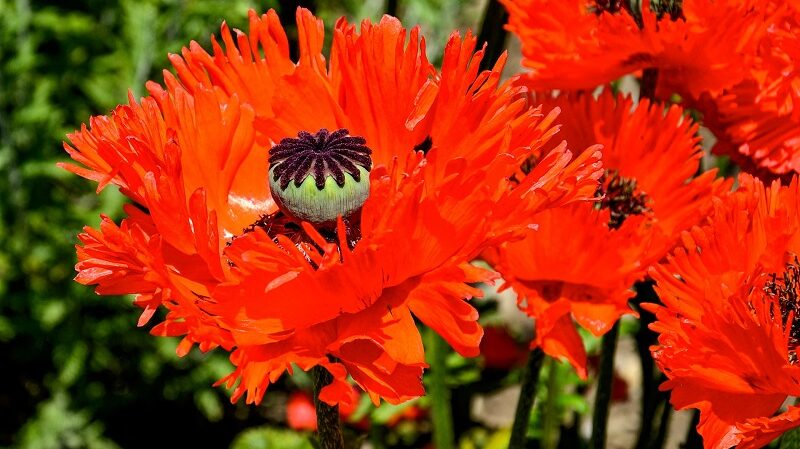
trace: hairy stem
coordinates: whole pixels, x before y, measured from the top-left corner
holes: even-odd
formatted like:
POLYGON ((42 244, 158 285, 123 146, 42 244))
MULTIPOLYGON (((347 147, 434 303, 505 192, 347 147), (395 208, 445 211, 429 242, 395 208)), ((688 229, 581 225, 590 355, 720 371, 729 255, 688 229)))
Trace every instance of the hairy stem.
POLYGON ((517 405, 509 445, 509 449, 524 449, 526 446, 527 431, 532 410, 535 399, 539 376, 544 358, 544 352, 538 347, 530 352, 523 374, 520 395, 517 405))
POLYGON ((608 417, 613 383, 614 367, 614 359, 619 332, 619 323, 616 323, 607 334, 603 336, 601 344, 601 354, 600 369, 598 377, 598 384, 595 399, 591 440, 590 445, 590 449, 604 449, 607 431, 608 417))
POLYGON ((339 415, 338 406, 331 406, 319 399, 320 391, 326 386, 332 382, 333 378, 331 374, 325 368, 317 366, 312 369, 312 373, 314 392, 314 400, 317 417, 317 428, 319 444, 321 449, 344 449, 344 443, 339 415))

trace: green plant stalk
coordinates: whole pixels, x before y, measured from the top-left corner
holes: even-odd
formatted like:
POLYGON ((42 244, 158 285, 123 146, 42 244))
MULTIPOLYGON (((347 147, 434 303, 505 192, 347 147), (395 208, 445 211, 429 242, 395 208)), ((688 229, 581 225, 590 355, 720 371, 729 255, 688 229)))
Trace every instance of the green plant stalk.
POLYGON ((490 70, 505 50, 508 33, 504 26, 508 21, 509 16, 505 7, 500 4, 498 0, 489 0, 487 4, 478 38, 478 44, 482 45, 486 43, 485 53, 480 65, 480 70, 490 70))
POLYGON ((535 399, 539 376, 544 358, 544 352, 538 347, 530 352, 528 360, 524 369, 520 394, 516 409, 509 445, 509 449, 524 449, 526 446, 526 437, 532 409, 535 399))
POLYGON ((617 322, 602 339, 601 346, 601 358, 597 389, 595 400, 592 424, 592 432, 590 444, 590 449, 604 449, 607 431, 608 417, 613 383, 614 367, 614 359, 619 332, 619 322, 617 322))
POLYGON ((780 449, 800 449, 800 429, 795 428, 786 432, 782 435, 780 445, 780 449))
POLYGON ((432 329, 426 328, 426 353, 430 368, 427 378, 427 386, 428 394, 431 399, 431 417, 433 425, 433 436, 434 444, 437 449, 453 449, 455 440, 453 428, 450 391, 446 383, 447 365, 446 367, 447 343, 432 329))
MULTIPOLYGON (((786 432, 781 436, 780 445, 780 449, 800 449, 800 428, 795 428, 786 432)), ((795 399, 794 404, 795 406, 800 404, 800 399, 795 399)))
POLYGON ((658 387, 666 379, 656 367, 649 348, 657 343, 657 334, 649 329, 649 325, 655 321, 655 315, 641 307, 641 303, 659 303, 660 301, 653 288, 654 283, 651 279, 635 283, 636 296, 633 301, 640 315, 639 328, 635 336, 642 374, 642 379, 641 423, 635 449, 654 449, 662 447, 666 428, 662 429, 660 423, 669 418, 668 392, 659 391, 658 387), (661 408, 662 414, 657 413, 661 408), (668 411, 665 416, 663 410, 668 411))
POLYGON ((659 421, 655 437, 651 444, 649 445, 649 449, 662 449, 666 442, 667 432, 672 414, 672 410, 668 401, 666 399, 660 402, 660 414, 659 421))
POLYGON ((542 413, 542 436, 541 447, 544 449, 557 449, 559 441, 559 429, 561 421, 561 414, 558 408, 557 398, 561 392, 561 383, 558 374, 558 362, 551 358, 546 361, 547 367, 546 397, 542 413))
POLYGON ((317 432, 319 444, 321 449, 344 449, 344 444, 338 406, 331 406, 319 399, 320 390, 332 382, 333 378, 326 368, 319 366, 312 368, 312 373, 314 392, 314 400, 317 417, 317 432))
POLYGON ((385 13, 392 16, 397 17, 398 13, 399 4, 399 0, 387 0, 386 2, 385 13))

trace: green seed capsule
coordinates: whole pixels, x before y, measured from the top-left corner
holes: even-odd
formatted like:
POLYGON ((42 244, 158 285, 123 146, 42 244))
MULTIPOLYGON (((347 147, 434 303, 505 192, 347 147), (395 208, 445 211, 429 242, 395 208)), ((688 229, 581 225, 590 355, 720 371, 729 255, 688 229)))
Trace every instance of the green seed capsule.
POLYGON ((350 136, 345 128, 331 133, 323 129, 313 135, 307 132, 300 132, 297 138, 285 138, 270 150, 269 182, 272 195, 276 202, 287 215, 319 225, 334 224, 338 216, 348 217, 360 210, 369 195, 369 173, 371 169, 371 151, 362 137, 350 136))

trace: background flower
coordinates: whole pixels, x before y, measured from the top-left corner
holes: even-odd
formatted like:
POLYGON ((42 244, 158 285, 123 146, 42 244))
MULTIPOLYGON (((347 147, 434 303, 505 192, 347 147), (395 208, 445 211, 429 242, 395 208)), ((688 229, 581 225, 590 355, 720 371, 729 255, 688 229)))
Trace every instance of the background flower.
POLYGON ((631 9, 628 2, 571 0, 562 2, 551 2, 544 0, 501 0, 510 13, 508 29, 518 35, 522 43, 523 64, 532 70, 526 75, 537 90, 564 89, 589 89, 647 68, 658 68, 661 85, 688 90, 694 95, 731 86, 745 77, 746 66, 741 65, 741 56, 753 53, 759 35, 767 28, 769 14, 764 2, 719 1, 703 0, 684 2, 641 1, 641 10, 631 9))
POLYGON ((798 339, 796 322, 798 277, 798 187, 796 179, 790 186, 773 185, 765 188, 758 180, 742 175, 737 192, 718 199, 709 225, 694 228, 683 235, 683 245, 652 271, 663 306, 649 305, 658 318, 651 328, 660 334, 657 346, 652 348, 654 358, 669 380, 661 388, 672 390, 671 401, 677 409, 694 408, 700 410, 699 432, 703 435, 705 448, 759 448, 787 430, 800 425, 797 407, 791 406, 785 411, 778 410, 788 396, 797 396, 800 377, 796 353, 798 339))
POLYGON ((635 106, 631 99, 605 91, 596 99, 590 95, 564 95, 554 98, 547 93, 531 98, 534 103, 542 102, 544 108, 560 108, 560 136, 581 146, 589 142, 597 142, 603 145, 605 176, 594 203, 582 203, 542 212, 533 218, 537 226, 529 231, 524 240, 506 243, 495 252, 490 250, 487 255, 509 286, 517 292, 521 309, 536 320, 536 336, 533 345, 540 346, 549 355, 569 359, 581 376, 586 377, 586 355, 582 341, 573 324, 573 320, 597 336, 605 334, 622 314, 631 312, 627 301, 634 296, 633 282, 644 278, 648 266, 658 261, 677 240, 680 232, 700 222, 710 208, 712 192, 725 190, 728 184, 715 179, 713 170, 693 179, 701 155, 696 125, 683 116, 683 110, 675 105, 665 112, 645 100, 635 106))

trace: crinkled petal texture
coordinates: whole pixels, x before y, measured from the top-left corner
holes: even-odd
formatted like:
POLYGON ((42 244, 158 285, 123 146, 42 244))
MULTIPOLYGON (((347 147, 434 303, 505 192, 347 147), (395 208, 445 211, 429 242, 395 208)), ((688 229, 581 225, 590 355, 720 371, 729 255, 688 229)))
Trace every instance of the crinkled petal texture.
POLYGON ((377 401, 381 398, 397 403, 422 394, 423 349, 414 317, 436 330, 462 355, 476 355, 482 332, 475 309, 464 301, 481 293, 470 284, 494 279, 495 274, 467 263, 488 246, 520 235, 535 212, 592 197, 601 173, 598 151, 586 151, 573 161, 564 144, 548 154, 534 171, 514 185, 509 179, 523 161, 553 136, 555 112, 546 117, 529 105, 517 86, 499 81, 503 60, 492 71, 478 72, 483 51, 475 52, 475 37, 450 36, 439 72, 426 59, 424 42, 416 28, 407 32, 395 18, 385 17, 376 25, 365 20, 359 29, 343 20, 336 24, 329 61, 322 54, 324 25, 307 10, 298 9, 300 61, 290 61, 286 36, 273 10, 262 16, 251 13, 249 34, 222 27, 222 46, 214 38, 212 55, 195 43, 170 58, 178 76, 165 71, 165 87, 149 83, 150 97, 118 107, 109 117, 93 117, 89 126, 69 136, 68 153, 81 165, 64 165, 67 169, 105 185, 114 183, 139 206, 127 206, 128 216, 118 225, 104 216, 100 229, 86 228, 78 248, 78 282, 96 285, 99 294, 136 294, 144 325, 161 305, 169 311, 153 333, 185 336, 179 350, 183 355, 197 342, 205 350, 219 345, 229 351, 237 370, 221 382, 234 388, 233 401, 246 394, 248 402, 259 402, 268 386, 286 371, 324 366, 335 380, 320 395, 330 404, 349 401, 348 375, 377 401), (306 239, 299 242, 266 226, 250 226, 277 209, 267 186, 267 151, 273 143, 302 131, 313 132, 344 128, 365 139, 374 152, 370 196, 360 214, 360 240, 353 246, 340 220, 334 237, 324 237, 307 222, 300 225, 306 239))
POLYGON ((797 64, 800 59, 800 9, 795 2, 787 2, 798 8, 786 14, 778 24, 770 28, 760 44, 753 64, 745 80, 722 92, 704 95, 698 102, 697 107, 704 113, 704 122, 719 140, 713 149, 714 153, 728 155, 744 169, 764 179, 779 177, 787 178, 800 171, 800 109, 794 109, 800 102, 800 69, 797 64))
POLYGON ((658 14, 652 11, 647 1, 642 2, 641 20, 636 19, 626 7, 614 11, 606 10, 595 1, 571 0, 556 2, 545 0, 501 0, 510 13, 508 28, 521 39, 524 65, 533 70, 527 75, 536 89, 588 89, 614 80, 624 75, 648 68, 658 68, 660 85, 679 89, 682 93, 687 87, 694 94, 730 86, 743 79, 746 69, 742 62, 742 55, 751 53, 758 37, 763 33, 772 17, 764 2, 755 0, 695 0, 682 2, 682 15, 674 20, 670 14, 658 14))
POLYGON ((581 203, 540 213, 534 219, 537 226, 524 240, 506 243, 496 250, 489 250, 486 256, 518 294, 521 308, 536 320, 536 338, 533 344, 541 347, 549 355, 566 358, 582 376, 586 376, 586 353, 572 320, 598 336, 607 332, 622 314, 629 313, 628 301, 633 295, 631 288, 635 281, 644 277, 647 267, 659 260, 676 241, 680 232, 698 223, 710 209, 712 192, 729 188, 710 171, 693 180, 701 155, 696 134, 697 126, 683 116, 682 109, 674 105, 665 112, 643 100, 636 108, 630 99, 604 92, 596 99, 590 95, 537 96, 533 101, 544 102, 543 108, 560 107, 561 136, 579 146, 592 142, 603 144, 604 166, 608 171, 635 182, 635 193, 645 195, 647 210, 642 214, 628 216, 618 228, 610 225, 610 212, 598 203, 581 203))
POLYGON ((791 407, 782 413, 779 409, 787 397, 800 395, 800 367, 790 362, 790 352, 796 351, 796 335, 792 336, 792 314, 785 314, 778 298, 765 292, 767 284, 781 278, 788 264, 796 263, 800 248, 800 197, 796 178, 788 187, 775 183, 767 189, 760 181, 742 174, 738 191, 716 200, 709 224, 691 229, 682 235, 683 244, 651 271, 662 305, 646 305, 656 314, 657 320, 650 328, 659 333, 658 344, 651 348, 655 360, 668 379, 661 388, 672 390, 671 402, 677 409, 696 408, 702 413, 698 427, 706 448, 759 448, 789 429, 800 425, 800 407, 791 407))

